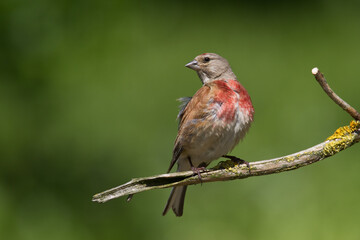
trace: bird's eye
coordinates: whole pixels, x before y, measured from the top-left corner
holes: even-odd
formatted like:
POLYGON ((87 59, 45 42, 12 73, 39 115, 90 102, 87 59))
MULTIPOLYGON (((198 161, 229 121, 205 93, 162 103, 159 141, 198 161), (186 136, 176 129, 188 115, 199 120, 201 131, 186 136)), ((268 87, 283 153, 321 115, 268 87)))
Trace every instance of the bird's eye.
POLYGON ((209 62, 210 60, 210 58, 209 57, 205 57, 204 60, 205 62, 209 62))

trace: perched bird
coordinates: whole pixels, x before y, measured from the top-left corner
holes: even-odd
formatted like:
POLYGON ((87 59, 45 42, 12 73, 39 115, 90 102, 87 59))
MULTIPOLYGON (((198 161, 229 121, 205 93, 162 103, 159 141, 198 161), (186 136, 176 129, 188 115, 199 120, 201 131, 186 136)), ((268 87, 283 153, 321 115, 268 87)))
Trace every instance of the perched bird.
MULTIPOLYGON (((225 155, 230 152, 246 134, 253 120, 254 111, 250 97, 245 89, 238 81, 227 60, 220 56, 214 53, 206 53, 198 56, 192 61, 184 66, 196 71, 201 80, 203 85, 195 94, 192 98, 181 98, 182 103, 180 111, 178 115, 179 121, 178 133, 175 142, 173 154, 168 173, 176 162, 178 165, 177 172, 192 170, 196 172, 209 165, 212 161, 224 156, 224 157, 235 158, 235 157, 225 155)), ((180 186, 173 188, 163 213, 164 216, 171 207, 176 216, 182 216, 185 195, 187 186, 180 186)))

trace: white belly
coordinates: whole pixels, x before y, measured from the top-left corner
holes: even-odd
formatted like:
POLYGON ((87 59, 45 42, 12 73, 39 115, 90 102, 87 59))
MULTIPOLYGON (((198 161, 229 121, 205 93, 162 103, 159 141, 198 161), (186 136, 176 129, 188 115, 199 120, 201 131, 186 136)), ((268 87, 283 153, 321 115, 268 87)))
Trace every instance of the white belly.
POLYGON ((211 121, 214 124, 209 124, 207 128, 198 129, 189 143, 184 145, 184 150, 178 161, 180 171, 187 170, 190 168, 188 157, 189 156, 194 167, 205 165, 208 165, 212 161, 217 159, 230 152, 246 134, 250 126, 251 122, 247 114, 245 114, 241 111, 236 111, 235 117, 233 121, 229 123, 219 119, 211 121))

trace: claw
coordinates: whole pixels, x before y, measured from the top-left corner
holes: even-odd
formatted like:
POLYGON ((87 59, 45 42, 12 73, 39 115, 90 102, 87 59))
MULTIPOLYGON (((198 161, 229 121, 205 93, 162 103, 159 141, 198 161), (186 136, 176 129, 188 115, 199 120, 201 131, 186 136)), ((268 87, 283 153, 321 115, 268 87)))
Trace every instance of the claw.
POLYGON ((207 169, 204 167, 196 167, 198 168, 194 167, 191 167, 191 170, 195 173, 193 174, 197 174, 199 179, 202 185, 202 179, 200 173, 201 171, 205 171, 207 169))
POLYGON ((246 164, 247 168, 248 166, 249 172, 251 175, 251 170, 249 162, 246 161, 237 157, 228 155, 224 155, 223 157, 227 158, 233 161, 238 163, 239 165, 242 164, 246 164))

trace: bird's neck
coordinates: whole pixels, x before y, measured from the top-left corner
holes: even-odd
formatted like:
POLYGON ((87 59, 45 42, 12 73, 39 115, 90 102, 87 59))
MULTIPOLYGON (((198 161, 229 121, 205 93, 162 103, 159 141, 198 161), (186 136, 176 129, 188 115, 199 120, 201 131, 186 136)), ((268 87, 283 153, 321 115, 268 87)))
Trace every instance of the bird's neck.
POLYGON ((210 76, 204 72, 200 71, 199 70, 198 75, 202 82, 204 84, 212 82, 218 80, 230 79, 237 80, 236 75, 232 72, 231 68, 228 68, 226 71, 219 74, 218 75, 212 74, 210 76))
POLYGON ((236 76, 232 71, 230 68, 229 70, 221 74, 220 75, 213 78, 213 81, 223 79, 228 79, 237 80, 236 76))

